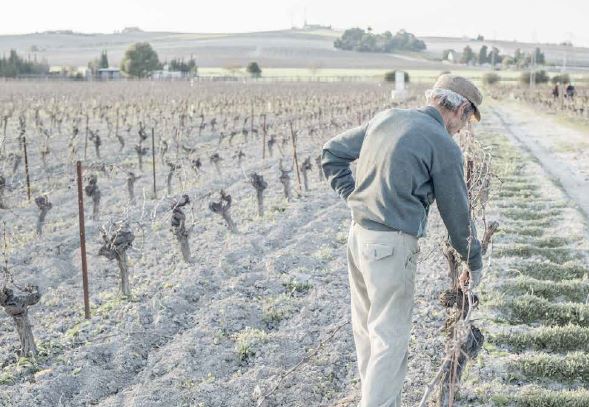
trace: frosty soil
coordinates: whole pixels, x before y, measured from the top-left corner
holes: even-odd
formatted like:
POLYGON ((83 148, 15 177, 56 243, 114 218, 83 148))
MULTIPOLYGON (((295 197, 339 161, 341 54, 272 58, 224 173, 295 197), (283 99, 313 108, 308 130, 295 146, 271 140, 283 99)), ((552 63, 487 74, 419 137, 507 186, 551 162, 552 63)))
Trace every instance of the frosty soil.
MULTIPOLYGON (((354 348, 349 322, 349 293, 344 249, 349 226, 349 211, 318 175, 316 157, 324 139, 369 117, 371 112, 389 105, 385 93, 375 85, 281 86, 250 85, 212 84, 193 90, 176 88, 174 101, 165 86, 150 85, 149 93, 131 83, 124 93, 106 84, 94 98, 119 109, 91 107, 96 101, 76 85, 46 85, 29 94, 16 84, 6 90, 49 101, 56 91, 64 94, 66 110, 52 118, 41 114, 51 138, 34 126, 35 108, 28 111, 32 195, 47 200, 28 204, 18 143, 18 113, 9 120, 7 152, 0 171, 1 218, 8 225, 10 271, 20 285, 29 282, 40 285, 42 296, 29 312, 40 355, 36 358, 17 357, 18 339, 12 320, 3 312, 0 316, 0 365, 0 406, 165 405, 252 406, 262 399, 267 406, 329 405, 354 406, 360 397, 354 348), (73 160, 84 156, 85 116, 75 106, 79 99, 89 113, 89 140, 95 144, 84 167, 90 198, 86 212, 92 311, 92 320, 83 320, 73 160), (117 242, 126 247, 130 297, 119 296, 120 279, 117 264, 117 242), (112 227, 125 220, 133 234, 132 244, 118 241, 112 227), (148 134, 154 122, 157 154, 148 141, 134 145, 139 131, 148 134), (151 152, 157 158, 157 200, 152 196, 151 152), (294 165, 290 122, 294 122, 300 165, 294 165), (184 127, 172 108, 157 109, 162 99, 186 114, 184 127), (231 196, 230 222, 225 215, 221 190, 231 196), (91 220, 94 187, 100 190, 95 222, 91 220), (42 220, 42 236, 37 235, 39 216, 48 202, 52 205, 42 220), (76 138, 69 124, 80 118, 76 138), (261 126, 266 119, 269 131, 264 141, 261 126), (132 101, 125 113, 120 100, 132 101), (329 110, 318 113, 318 106, 334 106, 329 110), (301 191, 295 171, 301 171, 301 191)), ((416 277, 416 305, 404 404, 415 406, 443 357, 445 337, 439 331, 447 314, 437 299, 446 286, 447 268, 439 243, 444 240, 444 226, 433 212, 416 277)), ((561 215, 565 226, 581 234, 583 227, 575 211, 562 204, 551 205, 539 219, 523 218, 530 210, 524 196, 540 197, 548 187, 546 175, 534 170, 541 187, 506 173, 501 196, 515 199, 497 202, 497 212, 509 220, 503 235, 522 245, 510 247, 526 257, 546 253, 554 260, 569 254, 544 230, 550 223, 545 216, 561 215)), ((491 375, 502 377, 503 373, 482 354, 469 371, 461 405, 504 402, 488 395, 511 384, 486 380, 491 375)), ((475 316, 485 321, 496 317, 495 290, 519 296, 532 283, 536 293, 550 299, 548 288, 526 279, 499 288, 489 279, 489 293, 483 292, 483 308, 475 316)), ((582 260, 578 265, 548 263, 548 275, 556 270, 578 280, 587 272, 582 260)), ((553 296, 579 300, 584 293, 563 284, 553 296)), ((500 264, 512 269, 522 259, 497 247, 505 258, 500 264)), ((494 121, 480 132, 482 136, 496 131, 494 121)), ((526 359, 526 378, 538 364, 526 359)), ((540 267, 531 267, 529 276, 539 277, 540 267)), ((534 331, 518 322, 523 335, 534 331)), ((550 387, 559 390, 556 380, 550 387)))

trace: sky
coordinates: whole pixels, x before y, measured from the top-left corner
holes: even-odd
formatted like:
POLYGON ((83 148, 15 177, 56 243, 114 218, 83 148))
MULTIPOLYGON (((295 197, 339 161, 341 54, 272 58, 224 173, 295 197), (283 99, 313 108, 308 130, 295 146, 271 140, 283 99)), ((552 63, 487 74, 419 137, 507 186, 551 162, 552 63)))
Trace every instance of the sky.
POLYGON ((411 1, 377 0, 346 1, 342 0, 155 0, 95 0, 90 2, 66 0, 0 0, 1 19, 0 34, 17 34, 66 29, 87 33, 111 33, 129 26, 137 26, 146 31, 170 31, 195 33, 244 32, 284 29, 302 25, 305 15, 308 23, 330 25, 335 28, 372 27, 375 32, 389 30, 394 32, 402 28, 419 36, 475 36, 480 33, 489 39, 548 42, 572 41, 574 45, 589 46, 589 0, 496 0, 486 1, 460 0, 421 0, 411 1))

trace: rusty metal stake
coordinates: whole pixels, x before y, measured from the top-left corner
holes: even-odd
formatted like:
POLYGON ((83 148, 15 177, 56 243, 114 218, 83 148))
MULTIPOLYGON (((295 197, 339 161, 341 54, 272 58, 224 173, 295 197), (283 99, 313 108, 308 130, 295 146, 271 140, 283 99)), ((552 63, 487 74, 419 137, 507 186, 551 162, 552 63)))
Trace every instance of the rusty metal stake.
POLYGON ((154 128, 152 127, 151 135, 152 143, 152 162, 153 182, 153 187, 154 199, 157 199, 156 186, 156 170, 155 149, 155 143, 154 132, 154 128))
POLYGON ((84 212, 83 196, 82 177, 82 166, 81 161, 77 161, 76 165, 77 173, 78 198, 79 214, 79 229, 80 241, 81 259, 82 267, 83 289, 84 298, 85 316, 86 319, 90 319, 90 306, 89 301, 88 278, 85 235, 84 212))
POLYGON ((23 142, 24 155, 25 163, 25 169, 27 188, 28 200, 30 203, 31 199, 31 195, 30 182, 29 171, 28 160, 27 149, 26 136, 24 135, 22 136, 23 142))
POLYGON ((5 116, 3 122, 3 135, 2 152, 2 156, 4 156, 6 152, 7 133, 7 126, 8 118, 9 117, 5 116))

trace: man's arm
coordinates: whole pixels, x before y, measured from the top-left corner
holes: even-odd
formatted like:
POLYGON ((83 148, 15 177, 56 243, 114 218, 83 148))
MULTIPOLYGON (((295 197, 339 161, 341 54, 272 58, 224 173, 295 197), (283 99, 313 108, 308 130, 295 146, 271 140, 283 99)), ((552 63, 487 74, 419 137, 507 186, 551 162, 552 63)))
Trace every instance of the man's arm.
POLYGON ((482 257, 481 246, 477 236, 476 227, 470 216, 466 183, 464 179, 464 172, 462 160, 458 159, 451 164, 438 171, 431 174, 438 208, 440 214, 449 234, 449 239, 451 244, 461 257, 463 261, 467 262, 470 270, 474 271, 482 268, 482 257))
POLYGON ((337 193, 346 200, 352 191, 354 190, 355 184, 349 164, 357 159, 359 155, 369 122, 367 121, 365 124, 345 131, 337 135, 324 144, 322 151, 322 159, 321 164, 323 172, 331 187, 337 193))

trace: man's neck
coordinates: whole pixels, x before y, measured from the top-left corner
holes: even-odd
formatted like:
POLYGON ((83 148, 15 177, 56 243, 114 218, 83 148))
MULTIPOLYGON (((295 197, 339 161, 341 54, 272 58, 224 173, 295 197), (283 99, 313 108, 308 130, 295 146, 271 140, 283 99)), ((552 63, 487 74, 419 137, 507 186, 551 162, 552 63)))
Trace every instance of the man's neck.
POLYGON ((433 108, 438 111, 444 123, 444 127, 448 130, 448 120, 447 113, 442 110, 444 109, 442 109, 437 106, 430 104, 426 106, 433 108))

